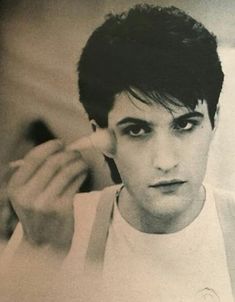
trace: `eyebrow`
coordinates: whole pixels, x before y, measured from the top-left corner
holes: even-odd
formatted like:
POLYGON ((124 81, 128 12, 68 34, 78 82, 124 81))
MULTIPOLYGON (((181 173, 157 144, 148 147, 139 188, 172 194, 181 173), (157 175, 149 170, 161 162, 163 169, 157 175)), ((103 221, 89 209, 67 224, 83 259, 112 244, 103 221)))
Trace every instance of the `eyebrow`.
POLYGON ((175 121, 185 120, 186 119, 198 117, 199 118, 203 118, 204 116, 204 114, 197 111, 192 111, 194 112, 190 112, 182 115, 178 117, 175 117, 174 120, 175 121))
POLYGON ((134 123, 149 124, 149 122, 138 118, 127 117, 123 119, 118 122, 117 125, 118 126, 123 125, 121 124, 134 123))
MULTIPOLYGON (((150 122, 137 118, 127 117, 123 119, 119 121, 118 121, 116 125, 118 126, 129 123, 137 123, 146 124, 150 124, 150 122)), ((196 117, 203 118, 204 116, 205 115, 201 113, 196 111, 194 111, 182 115, 173 119, 176 121, 178 121, 190 118, 196 117)))

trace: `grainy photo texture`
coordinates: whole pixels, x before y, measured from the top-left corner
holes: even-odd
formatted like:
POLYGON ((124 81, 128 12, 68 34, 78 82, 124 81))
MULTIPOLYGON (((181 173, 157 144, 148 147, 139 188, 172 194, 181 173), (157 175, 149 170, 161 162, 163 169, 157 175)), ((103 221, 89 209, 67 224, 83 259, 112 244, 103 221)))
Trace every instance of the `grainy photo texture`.
POLYGON ((170 302, 235 301, 235 209, 234 108, 235 27, 234 20, 235 3, 231 0, 183 1, 178 0, 132 1, 59 0, 55 1, 3 0, 0 4, 0 60, 1 134, 2 142, 0 152, 0 302, 76 302, 128 302, 170 302))

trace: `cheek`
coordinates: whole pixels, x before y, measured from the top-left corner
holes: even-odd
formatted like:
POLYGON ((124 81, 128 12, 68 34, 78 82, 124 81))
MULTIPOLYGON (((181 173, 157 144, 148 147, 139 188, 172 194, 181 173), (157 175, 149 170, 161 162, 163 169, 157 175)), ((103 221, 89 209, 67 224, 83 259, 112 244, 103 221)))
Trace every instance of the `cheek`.
POLYGON ((133 183, 139 182, 144 176, 145 175, 149 173, 148 168, 148 156, 146 150, 143 153, 141 148, 137 148, 133 150, 133 146, 127 145, 118 148, 114 159, 115 162, 119 172, 123 181, 125 181, 133 183))
POLYGON ((133 176, 134 172, 139 170, 139 166, 140 160, 138 160, 134 154, 130 155, 125 153, 124 155, 118 153, 115 159, 115 162, 121 175, 121 176, 125 176, 125 175, 130 177, 133 176))
POLYGON ((194 138, 188 145, 187 151, 183 154, 188 158, 185 162, 185 168, 189 167, 193 176, 196 177, 200 178, 204 177, 205 171, 207 164, 209 150, 212 137, 212 133, 208 130, 207 132, 201 132, 199 136, 194 138))

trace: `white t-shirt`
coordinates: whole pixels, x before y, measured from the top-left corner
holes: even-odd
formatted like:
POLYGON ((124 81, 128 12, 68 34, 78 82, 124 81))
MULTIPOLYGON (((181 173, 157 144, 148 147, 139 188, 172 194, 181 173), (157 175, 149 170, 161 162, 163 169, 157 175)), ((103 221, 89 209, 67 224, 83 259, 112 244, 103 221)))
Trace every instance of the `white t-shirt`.
MULTIPOLYGON (((135 229, 123 219, 116 204, 114 208, 113 218, 110 225, 109 234, 106 247, 104 267, 104 298, 93 301, 112 302, 199 302, 205 301, 214 302, 233 302, 229 275, 227 267, 223 237, 217 214, 213 193, 210 187, 206 185, 206 201, 200 214, 189 226, 178 232, 171 234, 146 234, 135 229)), ((78 194, 74 199, 75 222, 75 231, 72 248, 65 262, 60 291, 55 286, 55 291, 59 296, 57 301, 75 302, 73 301, 91 302, 80 296, 84 294, 85 298, 88 291, 96 298, 97 294, 91 286, 85 287, 80 282, 87 247, 87 243, 93 220, 81 214, 82 207, 88 215, 95 216, 96 206, 102 192, 92 192, 87 194, 78 194)), ((7 249, 7 255, 12 254, 22 238, 22 230, 18 227, 7 249)), ((51 292, 52 302, 55 296, 51 292)))
POLYGON ((104 268, 104 282, 107 294, 111 296, 113 301, 125 301, 168 302, 214 301, 233 302, 229 276, 227 268, 223 237, 216 210, 214 198, 211 190, 208 185, 206 188, 206 200, 203 208, 199 216, 186 228, 178 232, 170 234, 146 234, 135 229, 126 222, 120 214, 117 205, 115 205, 113 219, 110 226, 109 235, 106 248, 104 268))

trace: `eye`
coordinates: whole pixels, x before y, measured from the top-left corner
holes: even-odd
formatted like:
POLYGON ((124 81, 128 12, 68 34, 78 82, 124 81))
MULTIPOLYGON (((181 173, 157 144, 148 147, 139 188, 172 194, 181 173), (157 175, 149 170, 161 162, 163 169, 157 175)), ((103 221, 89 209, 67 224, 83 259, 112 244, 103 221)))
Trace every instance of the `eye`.
POLYGON ((180 120, 182 121, 177 121, 177 122, 174 127, 175 129, 183 131, 189 131, 193 129, 198 123, 196 120, 180 120))
POLYGON ((124 129, 124 133, 127 134, 132 137, 141 137, 146 135, 151 132, 151 128, 147 126, 139 125, 131 125, 129 126, 124 129))

